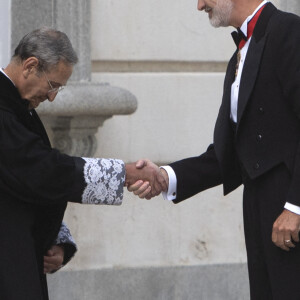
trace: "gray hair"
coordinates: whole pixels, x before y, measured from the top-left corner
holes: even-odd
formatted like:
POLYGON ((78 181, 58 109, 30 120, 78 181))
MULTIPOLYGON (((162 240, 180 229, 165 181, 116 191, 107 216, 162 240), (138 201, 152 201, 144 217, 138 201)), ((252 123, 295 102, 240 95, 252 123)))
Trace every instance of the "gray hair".
POLYGON ((35 57, 39 60, 38 69, 39 72, 43 70, 47 71, 58 64, 61 60, 62 61, 67 64, 74 65, 78 62, 78 58, 76 52, 75 52, 69 39, 65 33, 56 30, 51 28, 46 27, 42 27, 29 33, 23 37, 16 48, 12 59, 23 61, 30 57, 35 57))

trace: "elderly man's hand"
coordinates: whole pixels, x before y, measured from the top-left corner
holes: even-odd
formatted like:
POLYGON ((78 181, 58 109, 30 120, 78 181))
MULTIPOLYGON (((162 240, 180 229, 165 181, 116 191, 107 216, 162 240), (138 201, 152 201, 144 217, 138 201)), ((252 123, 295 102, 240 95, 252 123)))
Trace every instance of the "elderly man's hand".
POLYGON ((295 246, 294 242, 299 242, 300 219, 300 215, 298 215, 288 210, 284 209, 284 210, 281 214, 276 220, 273 225, 272 240, 274 244, 284 250, 288 251, 295 246))
POLYGON ((49 273, 56 271, 62 267, 62 265, 64 258, 64 250, 63 246, 58 245, 54 245, 47 251, 47 255, 44 256, 44 274, 49 273))

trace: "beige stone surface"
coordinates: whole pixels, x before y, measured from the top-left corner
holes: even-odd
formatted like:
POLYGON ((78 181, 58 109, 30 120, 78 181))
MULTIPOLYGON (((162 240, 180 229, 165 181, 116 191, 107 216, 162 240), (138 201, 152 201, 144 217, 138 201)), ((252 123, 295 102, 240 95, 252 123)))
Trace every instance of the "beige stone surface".
POLYGON ((92 0, 91 4, 92 10, 92 60, 193 60, 209 60, 218 61, 227 60, 232 51, 234 45, 229 36, 232 28, 217 30, 208 25, 208 17, 205 13, 197 12, 197 1, 191 1, 153 0, 149 2, 137 0, 112 0, 108 1, 92 0), (209 39, 210 43, 206 43, 209 39))
POLYGON ((0 57, 0 68, 5 67, 8 63, 10 59, 10 44, 11 40, 10 31, 11 20, 10 19, 11 15, 10 8, 10 1, 8 0, 6 1, 1 1, 0 4, 0 57))
POLYGON ((74 259, 65 269, 70 270, 77 270, 105 268, 121 268, 132 267, 190 265, 221 263, 235 263, 246 262, 243 235, 241 189, 223 199, 221 187, 205 192, 180 204, 176 205, 164 200, 160 196, 148 201, 139 199, 126 192, 124 202, 121 207, 95 206, 84 206, 77 204, 69 204, 66 216, 66 220, 76 238, 79 247, 79 251, 74 259))
POLYGON ((98 135, 99 145, 95 156, 117 156, 127 161, 134 161, 141 157, 147 157, 159 163, 164 163, 185 157, 198 155, 203 152, 212 141, 214 124, 221 101, 224 73, 155 73, 117 74, 97 73, 93 75, 93 80, 100 82, 109 82, 114 85, 125 87, 133 93, 138 99, 138 110, 131 116, 116 116, 105 122, 103 127, 99 129, 98 135))

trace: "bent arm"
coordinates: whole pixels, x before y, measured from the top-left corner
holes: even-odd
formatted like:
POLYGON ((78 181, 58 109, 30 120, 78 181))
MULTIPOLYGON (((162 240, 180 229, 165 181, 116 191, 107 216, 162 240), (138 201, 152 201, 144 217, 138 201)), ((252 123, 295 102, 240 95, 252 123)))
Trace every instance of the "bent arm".
POLYGON ((123 188, 125 180, 125 165, 121 160, 111 159, 86 158, 74 157, 63 154, 57 150, 45 145, 39 135, 29 130, 22 124, 18 120, 14 115, 2 113, 0 115, 0 190, 3 195, 26 202, 42 205, 51 205, 65 203, 69 201, 78 203, 91 204, 121 205, 123 196, 123 188))
POLYGON ((170 166, 175 172, 177 180, 177 193, 176 199, 172 202, 178 203, 186 199, 191 197, 196 194, 209 188, 214 187, 222 183, 222 178, 220 169, 218 161, 215 154, 214 146, 210 145, 205 153, 197 157, 193 157, 181 160, 170 164, 170 166))

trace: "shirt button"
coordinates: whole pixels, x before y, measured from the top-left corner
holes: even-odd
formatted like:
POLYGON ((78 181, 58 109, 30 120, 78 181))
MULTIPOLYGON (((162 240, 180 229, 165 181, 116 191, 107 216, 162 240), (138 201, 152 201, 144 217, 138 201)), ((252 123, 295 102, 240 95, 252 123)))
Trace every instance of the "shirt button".
POLYGON ((256 137, 257 141, 261 141, 262 139, 262 135, 260 134, 259 133, 256 137))
POLYGON ((175 192, 171 195, 176 196, 176 193, 175 192))
POLYGON ((257 162, 256 164, 255 162, 254 169, 257 170, 260 168, 260 164, 257 162))
POLYGON ((259 109, 260 114, 263 114, 264 112, 264 110, 261 106, 259 109))

